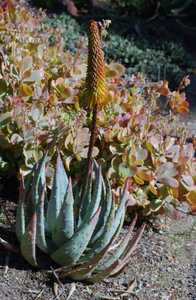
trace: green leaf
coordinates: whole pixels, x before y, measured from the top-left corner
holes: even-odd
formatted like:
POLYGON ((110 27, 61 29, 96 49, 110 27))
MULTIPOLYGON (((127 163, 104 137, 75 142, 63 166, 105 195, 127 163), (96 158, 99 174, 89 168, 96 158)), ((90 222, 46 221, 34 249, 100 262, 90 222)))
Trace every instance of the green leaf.
POLYGON ((47 153, 46 153, 38 164, 36 165, 35 166, 33 174, 34 175, 33 177, 32 194, 33 205, 37 206, 40 201, 40 196, 41 198, 42 193, 45 188, 46 181, 45 166, 47 158, 47 153))
MULTIPOLYGON (((112 192, 110 184, 108 179, 106 177, 106 189, 105 193, 104 191, 102 192, 101 211, 99 220, 94 232, 93 236, 90 242, 90 243, 94 243, 102 234, 104 230, 106 223, 108 219, 109 218, 113 203, 112 198, 112 192)), ((103 183, 104 185, 104 182, 103 183)))
MULTIPOLYGON (((93 184, 92 191, 92 197, 91 201, 87 207, 87 211, 86 213, 88 216, 88 211, 91 211, 91 218, 94 215, 98 208, 100 204, 102 193, 102 176, 101 167, 94 163, 95 177, 95 184, 93 184), (96 205, 93 204, 96 203, 96 205)), ((85 219, 85 214, 84 217, 85 219)))
POLYGON ((99 282, 108 277, 112 271, 112 270, 118 266, 119 262, 117 261, 115 261, 115 262, 106 269, 105 269, 101 272, 95 274, 90 277, 88 281, 91 283, 94 283, 99 282))
POLYGON ((36 70, 32 71, 30 77, 24 79, 23 81, 26 82, 33 82, 40 83, 40 82, 43 78, 44 77, 44 73, 43 70, 39 69, 41 70, 36 70))
POLYGON ((124 268, 129 262, 131 257, 131 255, 135 250, 142 237, 144 231, 146 226, 146 224, 143 224, 137 231, 134 237, 131 240, 129 235, 128 233, 128 238, 125 238, 119 246, 119 249, 124 248, 125 244, 126 246, 125 250, 120 252, 123 254, 118 253, 117 256, 118 265, 114 268, 110 274, 110 276, 112 276, 116 275, 121 272, 124 268))
POLYGON ((69 182, 67 190, 65 197, 59 216, 57 220, 56 226, 54 230, 52 238, 55 243, 60 246, 61 245, 67 240, 71 238, 73 236, 74 232, 74 211, 73 207, 74 201, 72 187, 71 179, 69 179, 69 182))
POLYGON ((79 206, 77 208, 79 212, 78 213, 77 227, 79 227, 80 226, 88 208, 91 202, 92 198, 92 180, 93 182, 92 168, 88 174, 86 182, 81 190, 80 194, 78 191, 78 194, 80 195, 76 196, 75 206, 79 206))
POLYGON ((134 176, 135 172, 135 170, 133 170, 126 165, 127 164, 121 163, 118 168, 119 175, 124 178, 129 177, 130 177, 134 176))
POLYGON ((69 266, 75 264, 79 259, 81 255, 82 255, 86 248, 92 235, 98 220, 100 214, 100 210, 98 210, 92 218, 85 221, 77 232, 73 235, 71 239, 69 240, 61 247, 55 252, 51 255, 51 256, 53 260, 61 265, 64 265, 69 266))
POLYGON ((25 232, 25 210, 24 197, 21 196, 24 194, 24 188, 22 186, 22 182, 20 182, 20 193, 19 202, 17 207, 16 218, 16 234, 19 241, 21 241, 22 238, 25 232))
POLYGON ((99 262, 104 257, 112 243, 115 237, 114 235, 110 242, 102 251, 95 255, 94 254, 91 260, 90 258, 87 262, 83 263, 82 264, 79 260, 79 264, 73 267, 66 267, 61 269, 60 272, 59 276, 62 277, 69 277, 75 280, 83 280, 88 281, 89 277, 90 278, 93 271, 96 267, 99 262))
MULTIPOLYGON (((89 177, 89 181, 86 192, 82 200, 82 207, 80 210, 80 218, 78 224, 78 229, 84 220, 92 217, 95 213, 99 207, 101 201, 102 191, 102 176, 101 169, 94 161, 95 178, 94 183, 92 189, 93 189, 92 196, 93 197, 90 197, 91 191, 91 180, 89 177)), ((92 174, 88 175, 92 177, 92 174)))
POLYGON ((44 108, 42 104, 36 103, 32 105, 31 112, 31 117, 33 120, 35 122, 39 121, 43 115, 44 108))
POLYGON ((136 160, 138 161, 142 161, 146 160, 148 155, 148 151, 140 146, 138 146, 138 148, 137 146, 135 150, 136 154, 136 160))
POLYGON ((114 247, 114 250, 110 252, 110 257, 106 258, 106 262, 100 267, 96 269, 95 270, 95 274, 90 278, 90 282, 96 282, 100 281, 109 276, 112 276, 120 272, 128 263, 130 259, 131 255, 136 248, 136 247, 142 236, 143 232, 145 228, 145 224, 140 227, 133 238, 131 239, 133 227, 134 227, 136 219, 134 219, 132 224, 130 226, 128 234, 119 242, 117 247, 114 247))
POLYGON ((34 212, 29 223, 23 236, 21 239, 21 252, 25 259, 33 266, 37 266, 36 253, 36 232, 37 216, 35 212, 34 212))
POLYGON ((58 154, 55 171, 52 188, 51 195, 48 205, 47 216, 47 222, 50 233, 51 232, 55 231, 55 228, 58 217, 64 200, 68 185, 68 178, 65 171, 60 155, 61 154, 58 154))
POLYGON ((16 234, 19 241, 21 241, 26 229, 26 224, 28 224, 32 215, 33 211, 30 201, 29 202, 31 195, 31 178, 32 180, 31 173, 30 175, 25 177, 25 178, 22 177, 20 181, 19 198, 19 202, 17 207, 16 216, 16 234))
POLYGON ((171 162, 167 162, 163 164, 162 164, 159 169, 157 174, 159 179, 165 177, 175 177, 177 174, 178 173, 176 168, 174 164, 171 162))
POLYGON ((1 113, 0 118, 0 127, 1 127, 7 124, 11 119, 11 113, 9 112, 5 112, 7 113, 1 113))
POLYGON ((33 60, 32 56, 27 56, 25 57, 24 57, 21 63, 20 70, 21 74, 23 74, 27 71, 32 69, 33 65, 33 60))
POLYGON ((46 225, 45 216, 44 212, 45 212, 44 206, 45 204, 46 190, 46 186, 43 186, 42 192, 37 208, 37 230, 36 243, 37 245, 43 252, 48 253, 52 250, 50 245, 50 247, 49 248, 49 244, 46 238, 46 225))
POLYGON ((110 242, 114 235, 118 236, 124 221, 125 211, 125 205, 126 201, 125 190, 124 191, 120 198, 120 204, 116 211, 115 206, 113 202, 111 207, 110 214, 104 227, 103 233, 100 236, 94 243, 90 244, 90 248, 82 260, 83 261, 87 261, 87 260, 92 258, 92 256, 102 251, 110 242))

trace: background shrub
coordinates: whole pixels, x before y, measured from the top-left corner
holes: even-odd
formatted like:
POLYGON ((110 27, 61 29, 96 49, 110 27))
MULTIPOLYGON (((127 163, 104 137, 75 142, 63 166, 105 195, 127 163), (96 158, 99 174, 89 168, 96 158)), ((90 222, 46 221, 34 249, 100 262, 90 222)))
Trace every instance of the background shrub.
MULTIPOLYGON (((82 31, 79 25, 75 20, 75 19, 64 13, 64 14, 61 15, 54 18, 46 18, 46 19, 42 26, 42 30, 47 30, 51 28, 58 29, 60 29, 62 33, 62 38, 63 36, 65 46, 65 50, 69 50, 73 52, 75 52, 77 47, 77 43, 81 40, 82 35, 82 31)), ((51 44, 51 45, 56 43, 56 39, 55 34, 51 34, 50 40, 51 44)))
MULTIPOLYGON (((81 100, 86 76, 87 54, 87 44, 76 48, 80 37, 78 24, 67 16, 44 22, 45 14, 41 12, 36 17, 24 8, 8 6, 1 21, 2 31, 0 42, 1 54, 0 105, 0 176, 4 177, 5 173, 16 178, 21 175, 26 176, 47 150, 51 163, 47 170, 49 179, 54 171, 54 156, 57 144, 63 156, 63 161, 67 170, 75 182, 82 177, 81 171, 87 157, 90 134, 89 128, 91 117, 83 107, 81 100), (73 38, 68 40, 69 32, 73 38), (76 50, 75 55, 69 50, 76 50)), ((188 104, 181 90, 171 91, 168 87, 168 82, 149 82, 144 75, 134 74, 127 79, 124 66, 116 62, 106 64, 106 80, 107 88, 106 101, 108 105, 102 110, 98 111, 97 122, 97 138, 93 151, 93 156, 102 167, 103 174, 107 175, 112 185, 114 196, 118 196, 119 190, 128 178, 131 206, 138 206, 145 215, 158 212, 166 202, 175 204, 177 200, 187 200, 194 211, 195 207, 195 151, 193 143, 185 144, 189 133, 178 118, 178 113, 188 113, 188 104), (165 116, 161 111, 159 101, 162 95, 171 109, 169 115, 165 116)), ((152 61, 157 62, 159 57, 161 66, 166 62, 166 53, 171 56, 174 50, 172 45, 166 46, 166 50, 157 48, 153 51, 146 46, 142 49, 139 42, 131 41, 122 39, 107 52, 108 47, 120 37, 113 40, 113 36, 108 36, 105 45, 107 57, 111 57, 118 48, 117 57, 123 61, 125 53, 128 58, 124 63, 133 68, 139 65, 141 69, 146 65, 153 68, 152 61), (148 59, 144 60, 143 55, 148 55, 148 59)), ((184 78, 182 86, 188 85, 188 78, 184 78)), ((88 42, 83 35, 84 43, 88 42)), ((51 187, 50 179, 47 187, 51 187)))
MULTIPOLYGON (((172 82, 173 87, 177 86, 182 77, 191 70, 192 65, 190 57, 181 45, 173 42, 163 42, 159 44, 154 43, 154 44, 145 39, 138 39, 134 38, 130 39, 122 37, 112 32, 105 40, 104 45, 104 50, 107 61, 115 60, 123 64, 127 67, 127 74, 131 74, 140 72, 145 74, 149 79, 154 81, 162 79, 166 79, 172 82)), ((86 40, 86 35, 84 35, 84 24, 80 26, 75 19, 66 14, 63 14, 54 18, 47 18, 45 22, 45 28, 58 28, 62 30, 62 35, 65 45, 65 49, 75 52, 78 47, 78 43, 82 38, 86 40)), ((55 43, 55 35, 51 35, 51 42, 55 43)))

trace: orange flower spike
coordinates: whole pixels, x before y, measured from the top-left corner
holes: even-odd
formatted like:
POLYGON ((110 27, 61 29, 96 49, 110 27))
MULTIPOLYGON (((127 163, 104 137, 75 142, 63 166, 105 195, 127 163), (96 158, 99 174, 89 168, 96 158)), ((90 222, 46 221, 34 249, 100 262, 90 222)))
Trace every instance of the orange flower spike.
POLYGON ((87 104, 88 108, 93 108, 96 104, 99 108, 105 104, 106 94, 105 73, 104 54, 102 49, 101 32, 102 29, 101 24, 95 21, 90 21, 89 28, 89 35, 88 56, 88 60, 87 73, 85 87, 84 95, 83 95, 85 103, 87 104))

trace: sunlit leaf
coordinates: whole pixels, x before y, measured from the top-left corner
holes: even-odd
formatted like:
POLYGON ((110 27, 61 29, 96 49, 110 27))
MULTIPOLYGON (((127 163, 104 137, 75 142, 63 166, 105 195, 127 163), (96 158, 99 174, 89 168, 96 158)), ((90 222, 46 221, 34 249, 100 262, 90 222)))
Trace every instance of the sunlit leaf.
POLYGON ((25 57, 24 57, 21 63, 20 68, 21 73, 23 74, 27 71, 32 69, 33 65, 33 60, 32 56, 27 56, 25 57))
POLYGON ((32 87, 26 84, 22 84, 23 85, 20 85, 19 89, 20 91, 20 95, 23 96, 32 96, 33 95, 33 91, 32 87))
POLYGON ((167 162, 163 164, 162 164, 159 169, 157 173, 158 180, 161 181, 163 178, 174 177, 178 174, 176 166, 172 163, 171 162, 167 162))
POLYGON ((181 183, 183 186, 187 191, 192 191, 190 190, 194 189, 195 185, 194 181, 192 177, 188 175, 182 175, 181 183))
POLYGON ((188 202, 188 204, 189 202, 191 206, 196 207, 196 189, 195 189, 191 191, 186 195, 186 198, 188 202))
POLYGON ((134 176, 135 173, 134 170, 130 168, 126 165, 122 163, 119 165, 118 171, 120 176, 125 177, 130 177, 134 176))
POLYGON ((36 103, 32 105, 31 112, 31 118, 36 122, 42 117, 44 108, 42 107, 44 106, 38 103, 36 103))
POLYGON ((25 78, 23 81, 24 82, 35 82, 39 83, 43 78, 44 74, 43 75, 43 70, 34 70, 33 72, 32 70, 30 77, 25 78))

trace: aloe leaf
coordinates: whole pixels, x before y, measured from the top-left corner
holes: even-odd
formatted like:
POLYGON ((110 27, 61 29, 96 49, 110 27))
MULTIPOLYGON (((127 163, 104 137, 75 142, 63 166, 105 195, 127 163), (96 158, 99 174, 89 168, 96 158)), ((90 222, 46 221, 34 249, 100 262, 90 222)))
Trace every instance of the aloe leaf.
POLYGON ((26 227, 25 220, 25 211, 24 202, 19 202, 17 209, 16 216, 16 235, 19 241, 21 241, 22 238, 25 232, 26 227))
POLYGON ((102 190, 102 181, 103 181, 101 172, 101 168, 94 162, 93 164, 93 168, 95 172, 95 177, 93 187, 92 187, 92 177, 93 177, 92 173, 91 171, 89 175, 89 179, 87 182, 87 187, 85 190, 84 196, 82 198, 81 208, 80 208, 78 224, 77 226, 80 227, 81 224, 87 213, 88 215, 89 210, 93 212, 91 214, 91 218, 97 210, 99 206, 100 200, 101 202, 102 190), (97 206, 93 204, 97 202, 97 206), (92 206, 94 206, 94 209, 92 210, 92 206), (92 188, 94 189, 92 193, 92 188))
MULTIPOLYGON (((118 235, 119 231, 120 231, 124 221, 124 216, 122 216, 122 219, 120 223, 119 227, 108 243, 107 242, 105 248, 101 247, 100 246, 99 252, 92 249, 91 250, 92 255, 89 257, 88 258, 85 254, 85 259, 83 259, 84 263, 82 263, 82 260, 79 261, 80 265, 79 269, 78 269, 74 272, 70 272, 69 277, 70 277, 75 280, 84 280, 89 281, 89 280, 91 277, 93 272, 97 267, 97 266, 102 259, 104 260, 104 257, 107 256, 107 253, 112 243, 116 238, 118 235)), ((116 262, 113 266, 113 267, 116 266, 116 262)), ((113 216, 113 212, 112 210, 112 214, 113 216)), ((104 275, 107 276, 107 275, 108 274, 104 275)))
POLYGON ((97 273, 93 275, 89 278, 88 279, 89 282, 91 283, 95 283, 101 281, 109 276, 111 275, 109 274, 113 271, 112 270, 116 268, 118 264, 118 261, 116 261, 106 269, 104 271, 97 273))
POLYGON ((75 182, 74 184, 73 182, 73 189, 74 205, 74 211, 77 211, 78 213, 81 204, 82 192, 82 188, 80 184, 77 183, 79 182, 75 182))
POLYGON ((87 210, 91 208, 92 207, 92 203, 97 203, 97 207, 95 204, 93 211, 92 209, 92 216, 96 212, 99 206, 101 200, 102 192, 102 176, 101 167, 95 165, 95 185, 93 187, 92 199, 91 202, 87 208, 87 210))
POLYGON ((16 234, 19 241, 20 241, 25 232, 25 226, 26 228, 25 221, 25 211, 24 196, 25 190, 23 186, 22 187, 22 182, 20 182, 20 188, 19 203, 17 208, 16 217, 16 234))
POLYGON ((38 205, 42 192, 43 188, 45 184, 46 179, 45 178, 45 168, 47 157, 47 153, 46 153, 38 164, 37 166, 36 164, 36 168, 34 171, 33 181, 32 190, 32 196, 33 206, 36 205, 34 206, 38 205))
POLYGON ((26 224, 28 224, 30 220, 30 218, 28 218, 32 215, 32 211, 29 211, 33 208, 29 209, 29 204, 27 208, 26 207, 29 202, 29 197, 31 190, 31 183, 30 185, 31 180, 31 176, 27 177, 26 176, 25 179, 22 176, 20 181, 19 196, 19 202, 17 207, 16 218, 16 233, 18 240, 22 240, 21 239, 25 232, 26 226, 26 224))
MULTIPOLYGON (((105 268, 101 269, 89 278, 89 280, 92 284, 93 283, 100 281, 110 276, 116 275, 118 273, 128 264, 131 255, 135 249, 135 244, 138 243, 142 236, 145 226, 144 224, 138 231, 135 238, 129 242, 126 248, 127 253, 125 257, 121 260, 121 258, 119 258, 119 253, 115 256, 115 260, 112 254, 112 258, 113 258, 110 262, 110 264, 105 265, 105 268)), ((127 243, 127 237, 123 242, 123 243, 127 243)), ((130 239, 130 234, 129 237, 130 239)))
POLYGON ((79 265, 73 268, 68 270, 67 272, 63 273, 63 276, 67 276, 75 280, 87 280, 88 282, 88 278, 92 276, 91 275, 92 272, 96 267, 99 262, 104 256, 107 252, 112 242, 115 237, 113 237, 109 244, 100 252, 92 257, 93 258, 87 261, 87 262, 83 264, 79 264, 79 265))
POLYGON ((112 206, 112 193, 110 184, 107 178, 106 181, 106 186, 104 185, 105 186, 102 195, 102 207, 99 220, 96 227, 92 238, 90 242, 90 244, 92 244, 101 236, 104 231, 105 226, 110 214, 112 206), (106 188, 106 191, 105 189, 106 188))
POLYGON ((43 186, 42 193, 36 210, 37 212, 37 230, 36 243, 37 245, 42 251, 46 253, 50 252, 46 238, 46 228, 44 208, 46 193, 46 186, 43 186))
POLYGON ((52 259, 56 262, 62 265, 64 265, 64 264, 68 266, 75 264, 79 259, 81 255, 82 255, 86 248, 92 235, 98 220, 100 214, 100 210, 98 210, 92 218, 85 221, 77 232, 73 235, 71 239, 64 243, 65 244, 61 247, 51 255, 52 259))
POLYGON ((93 178, 92 174, 92 170, 89 171, 87 178, 86 183, 83 190, 81 192, 81 198, 77 202, 79 209, 78 215, 79 215, 77 222, 77 226, 78 228, 81 224, 84 216, 86 212, 87 206, 88 208, 91 202, 92 196, 92 178, 93 178))
POLYGON ((126 199, 125 194, 125 190, 120 198, 120 204, 116 211, 115 210, 114 202, 112 205, 109 217, 105 226, 103 234, 92 244, 90 245, 90 249, 82 260, 85 261, 89 259, 94 255, 102 250, 110 241, 114 235, 117 237, 121 229, 124 222, 125 210, 126 199))
POLYGON ((31 218, 31 219, 23 236, 21 239, 21 252, 25 259, 33 266, 37 266, 36 253, 36 229, 37 217, 36 213, 34 213, 31 218))
MULTIPOLYGON (((121 272, 124 268, 129 262, 131 257, 131 255, 135 250, 138 244, 141 239, 142 236, 145 229, 146 224, 143 224, 138 230, 135 235, 133 239, 130 240, 123 254, 120 258, 119 263, 113 270, 110 275, 111 276, 113 276, 121 272)), ((120 245, 119 247, 121 247, 120 245)))
POLYGON ((58 245, 62 245, 64 242, 72 237, 74 233, 74 211, 73 207, 74 203, 72 186, 71 179, 69 179, 69 182, 66 195, 65 194, 65 199, 62 206, 57 222, 54 232, 53 237, 52 237, 54 242, 58 245))
POLYGON ((100 267, 97 268, 97 272, 101 272, 105 269, 106 269, 122 256, 126 250, 126 248, 130 241, 135 224, 137 220, 137 215, 133 220, 128 230, 128 234, 119 241, 117 247, 115 247, 116 245, 113 246, 114 250, 112 251, 111 252, 110 256, 108 257, 107 258, 100 267))
POLYGON ((146 227, 146 223, 145 223, 141 225, 136 232, 133 237, 130 241, 126 249, 122 258, 124 258, 125 254, 127 257, 127 252, 130 255, 135 251, 141 239, 143 234, 146 227), (131 253, 130 251, 131 248, 131 253))
POLYGON ((78 230, 86 222, 88 222, 99 208, 100 206, 101 199, 102 187, 102 181, 101 176, 100 169, 98 170, 97 168, 96 181, 94 191, 94 195, 92 198, 91 202, 85 208, 85 212, 83 217, 80 223, 80 226, 78 226, 78 230))
MULTIPOLYGON (((106 196, 106 189, 105 182, 101 173, 102 185, 102 192, 105 199, 106 196)), ((93 160, 93 163, 94 169, 95 167, 98 171, 100 167, 96 161, 97 160, 93 160)))
POLYGON ((36 243, 39 248, 46 253, 48 252, 48 249, 45 234, 45 219, 44 208, 46 193, 46 177, 45 170, 47 157, 47 153, 46 153, 41 160, 34 171, 34 178, 32 188, 32 202, 33 200, 32 206, 35 207, 37 218, 36 239, 36 243))
POLYGON ((26 226, 25 221, 25 211, 24 202, 20 201, 22 202, 19 202, 17 209, 16 216, 16 234, 19 241, 21 241, 22 236, 24 235, 26 226))
POLYGON ((47 212, 47 222, 49 231, 52 232, 54 231, 59 214, 62 206, 67 189, 68 185, 68 178, 65 171, 60 155, 61 154, 58 154, 57 159, 53 183, 50 200, 49 200, 47 212))

